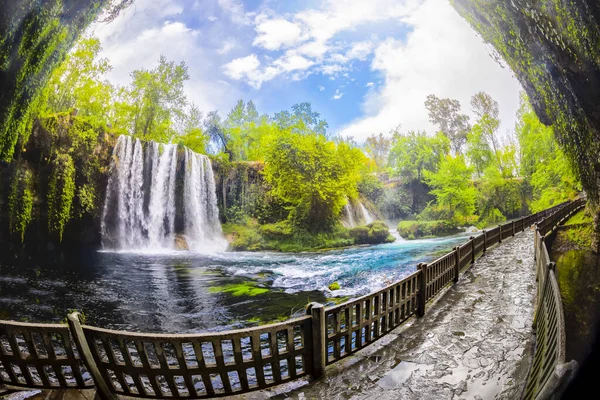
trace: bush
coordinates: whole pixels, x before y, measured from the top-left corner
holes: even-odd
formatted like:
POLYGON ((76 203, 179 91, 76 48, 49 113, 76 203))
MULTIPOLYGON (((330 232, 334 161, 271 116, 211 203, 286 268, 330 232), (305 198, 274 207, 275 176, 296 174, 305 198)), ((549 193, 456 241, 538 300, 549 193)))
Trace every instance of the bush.
POLYGON ((350 235, 354 240, 354 244, 375 244, 392 242, 396 239, 391 235, 390 235, 388 226, 383 221, 376 221, 366 226, 357 227, 350 230, 350 235))
POLYGON ((402 237, 410 240, 420 238, 434 237, 451 235, 460 232, 456 225, 450 221, 442 220, 436 220, 432 221, 401 221, 398 225, 398 231, 401 236, 402 237))
POLYGON ((293 236, 293 229, 289 221, 282 221, 277 223, 261 225, 259 230, 262 235, 267 239, 279 239, 288 238, 293 236))

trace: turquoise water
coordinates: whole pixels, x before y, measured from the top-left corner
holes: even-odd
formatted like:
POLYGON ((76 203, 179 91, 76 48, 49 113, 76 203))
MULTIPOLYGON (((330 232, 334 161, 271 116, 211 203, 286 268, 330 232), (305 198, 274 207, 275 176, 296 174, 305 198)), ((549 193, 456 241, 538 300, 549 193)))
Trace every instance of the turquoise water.
POLYGON ((40 322, 63 321, 69 310, 75 309, 84 311, 90 324, 108 328, 160 332, 195 332, 236 328, 274 321, 303 314, 306 303, 313 301, 331 304, 374 291, 413 272, 417 263, 431 261, 465 240, 465 235, 450 238, 399 242, 367 247, 359 247, 315 253, 284 254, 280 253, 220 253, 207 255, 185 252, 171 252, 158 254, 115 252, 92 252, 70 257, 65 261, 48 265, 0 265, 0 318, 40 322), (326 287, 335 280, 342 288, 333 292, 326 287))

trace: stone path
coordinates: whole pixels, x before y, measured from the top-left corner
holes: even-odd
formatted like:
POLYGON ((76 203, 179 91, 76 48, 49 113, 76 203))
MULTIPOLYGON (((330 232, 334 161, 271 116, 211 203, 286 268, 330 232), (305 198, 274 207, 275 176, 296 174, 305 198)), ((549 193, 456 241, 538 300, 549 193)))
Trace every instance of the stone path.
MULTIPOLYGON (((352 357, 338 365, 329 368, 327 377, 290 392, 277 394, 274 398, 314 399, 519 399, 526 382, 528 367, 532 357, 533 334, 532 330, 535 276, 533 253, 533 232, 527 231, 490 250, 481 258, 434 304, 428 306, 425 317, 413 320, 382 339, 383 343, 378 349, 352 357)), ((261 394, 248 394, 242 398, 259 398, 269 395, 263 391, 261 394)))

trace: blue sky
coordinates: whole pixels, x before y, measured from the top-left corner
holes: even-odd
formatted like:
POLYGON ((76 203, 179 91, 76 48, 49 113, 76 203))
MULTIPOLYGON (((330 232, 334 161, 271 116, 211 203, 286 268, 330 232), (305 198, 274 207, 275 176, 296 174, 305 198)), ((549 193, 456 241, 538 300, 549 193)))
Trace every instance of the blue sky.
POLYGON ((190 78, 186 85, 186 93, 205 113, 217 108, 224 117, 238 99, 253 100, 261 113, 271 113, 290 108, 295 103, 307 101, 328 121, 330 133, 353 137, 359 141, 374 133, 387 133, 400 124, 403 130, 423 129, 433 132, 423 102, 428 94, 459 99, 466 113, 470 114, 469 98, 478 91, 486 91, 500 103, 503 133, 514 128, 520 86, 509 70, 492 60, 487 46, 444 0, 331 0, 327 1, 221 0, 136 0, 133 6, 124 12, 112 23, 95 24, 90 30, 102 41, 104 55, 112 62, 113 70, 106 76, 110 81, 123 85, 128 84, 130 71, 139 68, 153 68, 161 54, 172 60, 187 62, 190 78))

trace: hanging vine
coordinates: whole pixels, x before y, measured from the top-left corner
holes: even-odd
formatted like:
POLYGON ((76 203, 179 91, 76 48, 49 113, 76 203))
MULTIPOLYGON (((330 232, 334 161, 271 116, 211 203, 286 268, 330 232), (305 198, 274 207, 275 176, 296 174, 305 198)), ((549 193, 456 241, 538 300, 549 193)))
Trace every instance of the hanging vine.
POLYGON ((48 228, 50 233, 57 234, 60 241, 62 240, 64 229, 71 216, 71 211, 76 188, 75 183, 75 168, 72 157, 67 154, 59 154, 54 161, 48 189, 48 228))
POLYGON ((64 59, 76 40, 89 24, 98 16, 105 6, 109 6, 107 20, 114 18, 119 11, 131 4, 133 0, 20 0, 18 1, 3 1, 0 16, 0 73, 3 77, 0 81, 0 160, 10 160, 19 141, 26 143, 38 110, 44 101, 44 88, 52 72, 64 59))
POLYGON ((19 162, 15 167, 10 186, 8 201, 9 217, 9 229, 11 233, 19 238, 22 243, 24 241, 25 233, 32 219, 33 211, 34 195, 33 174, 25 163, 19 162))

